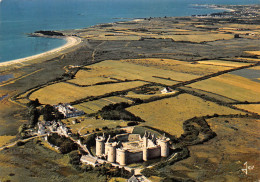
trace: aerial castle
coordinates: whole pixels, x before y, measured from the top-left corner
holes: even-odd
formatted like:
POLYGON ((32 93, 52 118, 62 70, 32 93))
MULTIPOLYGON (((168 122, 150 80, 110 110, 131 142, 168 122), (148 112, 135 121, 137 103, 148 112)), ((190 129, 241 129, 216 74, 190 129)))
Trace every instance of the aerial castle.
POLYGON ((171 139, 165 137, 165 135, 157 139, 154 134, 149 133, 145 132, 144 136, 142 137, 138 134, 123 134, 117 135, 112 139, 110 136, 106 139, 105 135, 96 137, 96 155, 101 158, 102 156, 106 158, 108 162, 115 163, 119 163, 120 165, 124 165, 133 163, 137 162, 146 161, 150 159, 162 157, 169 157, 169 140, 171 139))

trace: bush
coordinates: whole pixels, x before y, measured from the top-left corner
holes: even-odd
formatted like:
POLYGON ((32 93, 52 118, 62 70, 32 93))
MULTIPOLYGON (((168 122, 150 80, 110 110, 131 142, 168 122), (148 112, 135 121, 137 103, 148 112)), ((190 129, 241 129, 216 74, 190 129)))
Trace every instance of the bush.
POLYGON ((78 149, 77 143, 76 145, 72 140, 71 140, 63 136, 59 136, 59 135, 55 133, 47 137, 49 143, 54 144, 52 145, 58 146, 61 153, 65 154, 77 149, 78 149))
POLYGON ((133 126, 138 125, 138 122, 129 122, 128 121, 127 126, 133 126))
POLYGON ((24 142, 20 141, 19 140, 16 144, 17 146, 21 146, 25 144, 24 142))

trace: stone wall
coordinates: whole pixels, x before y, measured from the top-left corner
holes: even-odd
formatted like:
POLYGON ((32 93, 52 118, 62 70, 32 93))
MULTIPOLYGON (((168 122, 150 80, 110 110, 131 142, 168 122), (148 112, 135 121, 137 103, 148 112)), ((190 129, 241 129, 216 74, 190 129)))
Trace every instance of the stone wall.
POLYGON ((159 145, 158 147, 150 148, 148 150, 148 159, 158 158, 161 157, 161 148, 159 145))
POLYGON ((127 163, 129 164, 143 161, 143 151, 138 151, 140 152, 128 152, 127 155, 127 163))

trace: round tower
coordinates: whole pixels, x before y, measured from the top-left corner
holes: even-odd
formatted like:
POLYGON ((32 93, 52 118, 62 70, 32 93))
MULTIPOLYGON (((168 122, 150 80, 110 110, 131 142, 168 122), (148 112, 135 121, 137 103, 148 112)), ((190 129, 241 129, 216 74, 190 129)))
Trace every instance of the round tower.
POLYGON ((161 147, 161 157, 168 157, 169 155, 169 138, 164 138, 166 137, 163 138, 158 140, 158 143, 161 147))
POLYGON ((143 160, 146 161, 148 160, 148 148, 147 150, 148 143, 148 139, 146 131, 145 134, 143 137, 143 160))
POLYGON ((105 138, 102 136, 97 136, 96 141, 96 155, 98 156, 102 156, 100 155, 104 154, 105 150, 104 152, 105 148, 105 144, 104 146, 105 138))
POLYGON ((145 147, 143 147, 143 161, 147 161, 148 159, 148 149, 145 147))
POLYGON ((127 151, 123 149, 117 149, 116 151, 118 159, 117 160, 119 164, 123 166, 126 165, 126 160, 127 154, 126 156, 127 151))
POLYGON ((105 155, 109 154, 108 153, 108 150, 110 143, 107 143, 106 141, 105 146, 105 155))
POLYGON ((106 146, 108 147, 107 153, 108 151, 107 155, 107 158, 108 162, 114 163, 116 160, 116 146, 111 144, 106 146))

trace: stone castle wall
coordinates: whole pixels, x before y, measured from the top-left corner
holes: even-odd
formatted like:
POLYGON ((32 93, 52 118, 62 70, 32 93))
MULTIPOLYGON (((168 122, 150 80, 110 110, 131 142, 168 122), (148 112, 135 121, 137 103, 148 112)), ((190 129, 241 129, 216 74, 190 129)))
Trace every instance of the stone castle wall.
POLYGON ((161 157, 161 148, 159 145, 158 147, 150 148, 148 148, 148 159, 158 158, 161 157))
POLYGON ((127 160, 126 159, 127 163, 127 164, 139 162, 143 161, 143 151, 138 151, 140 152, 128 152, 126 156, 127 160))

